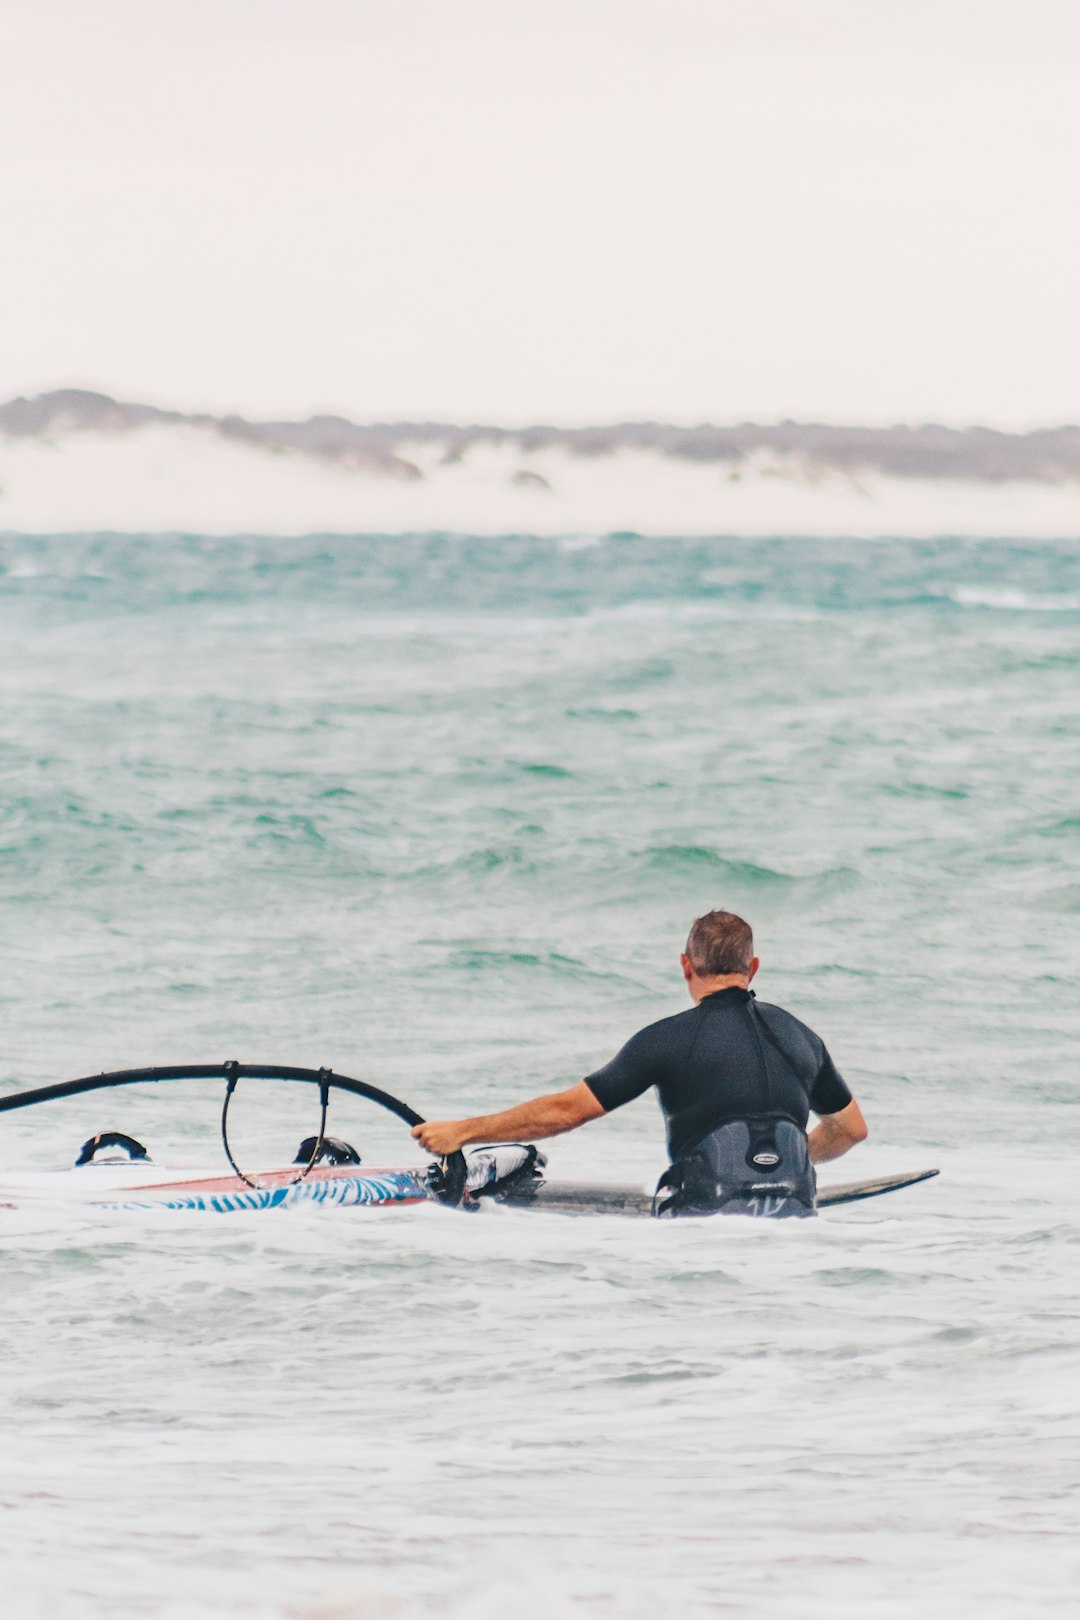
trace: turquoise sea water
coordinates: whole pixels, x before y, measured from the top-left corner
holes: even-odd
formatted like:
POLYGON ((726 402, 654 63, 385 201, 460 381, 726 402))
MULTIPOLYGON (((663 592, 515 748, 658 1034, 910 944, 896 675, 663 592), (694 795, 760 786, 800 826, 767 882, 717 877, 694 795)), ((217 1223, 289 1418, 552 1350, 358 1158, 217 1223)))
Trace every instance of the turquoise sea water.
MULTIPOLYGON (((625 1615, 852 1616, 1070 1614, 1080 1573, 1073 1537, 1080 1466, 1077 1152, 1080 929, 1080 544, 433 538, 0 537, 0 1083, 7 1089, 140 1062, 290 1060, 376 1079, 429 1115, 482 1111, 580 1078, 641 1024, 683 1005, 676 957, 692 916, 720 904, 750 917, 764 963, 757 989, 818 1027, 865 1107, 872 1141, 822 1180, 940 1163, 940 1181, 791 1231, 743 1222, 659 1226, 495 1212, 470 1220, 438 1211, 134 1222, 38 1209, 0 1212, 4 1328, 3 1564, 16 1615, 116 1616, 625 1615)), ((63 1164, 94 1128, 135 1128, 166 1162, 214 1160, 218 1086, 92 1099, 0 1118, 0 1167, 63 1164)), ((663 1165, 660 1122, 649 1100, 550 1148, 555 1171, 647 1180, 663 1165)), ((314 1127, 312 1101, 272 1088, 237 1102, 240 1145, 255 1161, 280 1158, 314 1127)), ((385 1163, 412 1151, 400 1128, 355 1104, 335 1124, 385 1163)))

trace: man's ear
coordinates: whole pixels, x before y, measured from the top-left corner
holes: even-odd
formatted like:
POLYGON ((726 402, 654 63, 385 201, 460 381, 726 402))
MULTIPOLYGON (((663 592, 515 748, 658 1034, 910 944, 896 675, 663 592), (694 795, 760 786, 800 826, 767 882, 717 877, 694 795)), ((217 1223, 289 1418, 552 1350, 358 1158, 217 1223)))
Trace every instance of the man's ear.
POLYGON ((747 974, 747 983, 753 980, 760 966, 760 959, 755 956, 750 963, 747 974))
POLYGON ((680 963, 685 981, 689 984, 694 974, 694 970, 692 964, 688 955, 685 952, 680 955, 680 963))

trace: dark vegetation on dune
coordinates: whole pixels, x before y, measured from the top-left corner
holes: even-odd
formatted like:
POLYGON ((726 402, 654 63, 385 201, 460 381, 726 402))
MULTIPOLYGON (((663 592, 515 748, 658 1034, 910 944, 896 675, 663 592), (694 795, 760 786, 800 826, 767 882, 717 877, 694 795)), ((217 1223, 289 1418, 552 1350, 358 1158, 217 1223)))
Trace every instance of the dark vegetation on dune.
POLYGON ((406 452, 419 445, 440 447, 445 463, 462 460, 475 445, 506 446, 526 454, 555 448, 582 458, 602 458, 628 448, 679 460, 720 464, 731 473, 756 452, 797 459, 811 469, 852 473, 867 470, 920 479, 967 479, 990 483, 1021 479, 1047 484, 1080 482, 1080 427, 1069 425, 1015 434, 978 426, 960 429, 934 424, 869 427, 800 423, 677 426, 650 421, 585 427, 464 425, 429 422, 356 423, 337 415, 315 415, 303 421, 252 421, 237 415, 190 414, 122 401, 89 390, 63 389, 28 398, 20 397, 0 405, 0 434, 13 438, 54 439, 83 431, 126 433, 161 424, 189 427, 271 452, 303 454, 355 468, 413 480, 424 476, 406 452))

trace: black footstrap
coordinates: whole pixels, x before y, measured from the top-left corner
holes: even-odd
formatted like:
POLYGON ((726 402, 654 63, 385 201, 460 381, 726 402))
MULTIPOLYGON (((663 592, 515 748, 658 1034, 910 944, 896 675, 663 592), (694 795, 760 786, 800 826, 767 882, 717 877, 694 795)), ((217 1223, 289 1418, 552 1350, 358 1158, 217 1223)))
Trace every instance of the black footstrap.
POLYGON ((76 1168, 91 1163, 100 1150, 110 1147, 116 1147, 124 1150, 131 1162, 144 1161, 149 1162, 149 1155, 144 1145, 132 1136, 116 1131, 107 1131, 98 1134, 84 1142, 75 1163, 76 1168))

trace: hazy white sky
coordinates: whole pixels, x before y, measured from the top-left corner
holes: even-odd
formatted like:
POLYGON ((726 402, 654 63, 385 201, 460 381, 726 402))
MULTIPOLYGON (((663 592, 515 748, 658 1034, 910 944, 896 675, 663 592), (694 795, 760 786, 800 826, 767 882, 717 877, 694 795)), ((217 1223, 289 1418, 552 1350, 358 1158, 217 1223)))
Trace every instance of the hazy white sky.
POLYGON ((352 415, 578 421, 596 418, 982 420, 1008 425, 1080 419, 1080 92, 1079 0, 0 0, 0 396, 73 383, 158 402, 260 413, 339 409, 352 415))

